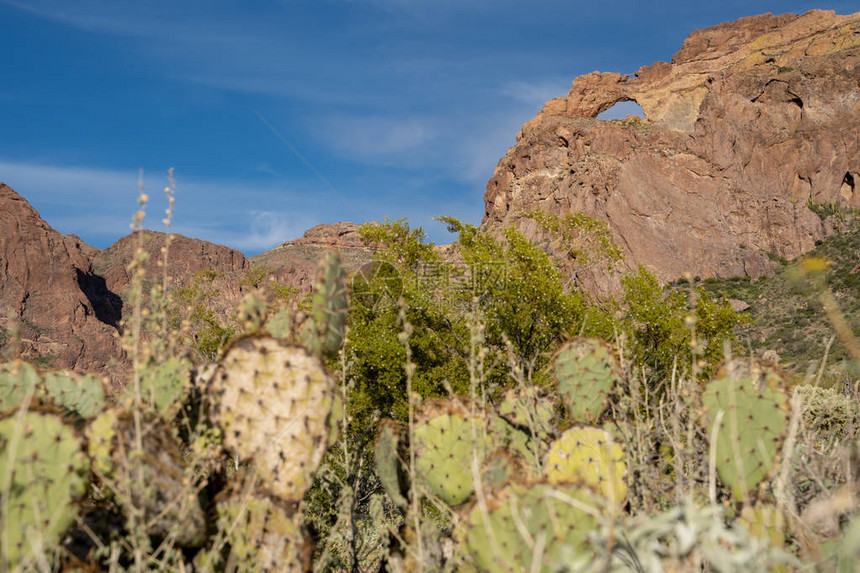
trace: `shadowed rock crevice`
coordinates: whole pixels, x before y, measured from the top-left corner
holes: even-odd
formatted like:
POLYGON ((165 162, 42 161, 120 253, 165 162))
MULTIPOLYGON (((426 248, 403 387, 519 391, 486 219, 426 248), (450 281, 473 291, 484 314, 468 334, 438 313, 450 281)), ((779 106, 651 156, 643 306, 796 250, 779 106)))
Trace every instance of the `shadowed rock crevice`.
POLYGON ((854 197, 855 192, 856 188, 855 183, 855 179, 854 175, 850 172, 846 172, 840 187, 840 193, 846 200, 850 202, 854 197))
POLYGON ((105 278, 96 274, 83 272, 79 269, 75 269, 79 286, 92 307, 96 317, 99 321, 116 329, 122 334, 121 324, 123 305, 121 297, 107 288, 105 278))
POLYGON ((771 102, 784 103, 790 103, 795 105, 802 110, 804 106, 803 100, 795 93, 791 89, 789 83, 783 80, 775 79, 769 80, 760 94, 750 101, 754 103, 758 102, 765 103, 771 102))

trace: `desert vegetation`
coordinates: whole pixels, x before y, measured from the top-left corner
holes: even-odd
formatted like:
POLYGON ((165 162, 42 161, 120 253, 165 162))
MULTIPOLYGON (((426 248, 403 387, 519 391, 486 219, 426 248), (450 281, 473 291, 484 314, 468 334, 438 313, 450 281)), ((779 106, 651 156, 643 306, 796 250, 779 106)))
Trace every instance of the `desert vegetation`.
MULTIPOLYGON (((512 228, 497 236, 451 218, 442 218, 458 240, 442 251, 403 219, 362 227, 362 240, 378 249, 376 260, 348 276, 334 250, 322 260, 314 291, 305 297, 277 282, 263 266, 250 269, 243 280, 244 297, 231 309, 218 302, 215 273, 203 272, 180 288, 169 277, 170 238, 165 234, 161 276, 145 276, 145 251, 139 247, 129 265, 123 344, 130 366, 123 384, 109 386, 95 376, 41 368, 17 358, 15 329, 5 331, 0 380, 0 543, 3 571, 107 570, 252 571, 652 571, 853 570, 860 550, 860 522, 853 518, 857 507, 858 395, 855 270, 847 267, 858 230, 852 225, 770 280, 681 281, 666 287, 644 268, 619 277, 620 291, 603 297, 587 293, 574 278, 583 266, 616 267, 621 255, 603 224, 580 214, 562 218, 527 212, 551 238, 542 249, 512 228), (813 335, 827 340, 797 349, 776 324, 794 319, 786 311, 809 317, 813 335), (752 293, 781 304, 759 305, 751 318, 733 311, 728 299, 752 293), (790 370, 760 359, 757 349, 778 340, 790 370)), ((134 224, 141 224, 146 196, 134 224)))

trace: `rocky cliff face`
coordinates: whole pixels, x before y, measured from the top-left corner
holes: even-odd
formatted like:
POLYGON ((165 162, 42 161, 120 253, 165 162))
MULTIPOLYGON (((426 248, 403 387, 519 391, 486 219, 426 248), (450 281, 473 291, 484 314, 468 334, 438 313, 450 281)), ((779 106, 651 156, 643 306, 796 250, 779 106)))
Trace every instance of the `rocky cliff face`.
POLYGON ((821 218, 829 212, 860 206, 860 14, 838 16, 831 12, 812 11, 803 15, 755 16, 692 33, 670 63, 660 62, 642 68, 632 76, 595 72, 575 79, 567 96, 548 101, 536 117, 524 125, 515 144, 501 160, 487 186, 483 227, 492 230, 516 224, 533 240, 542 238, 536 223, 520 215, 535 208, 560 215, 579 211, 607 222, 625 253, 628 268, 641 263, 667 280, 689 273, 703 277, 772 274, 774 255, 790 259, 807 251, 832 231, 837 217, 821 218), (641 105, 646 118, 628 117, 627 121, 603 121, 595 118, 617 102, 632 100, 641 105))
MULTIPOLYGON (((96 249, 73 235, 63 235, 51 228, 27 201, 5 184, 0 183, 0 349, 9 342, 8 338, 14 329, 19 329, 22 357, 59 368, 101 372, 106 374, 120 372, 125 364, 119 336, 125 309, 123 294, 130 281, 127 266, 133 255, 139 235, 133 234, 121 239, 105 250, 96 249)), ((174 234, 169 253, 169 272, 174 284, 181 285, 189 281, 195 272, 205 269, 219 271, 236 279, 229 284, 237 284, 248 264, 242 253, 226 247, 174 234)), ((160 281, 161 271, 159 264, 166 234, 143 230, 141 237, 143 249, 148 253, 145 283, 160 281)))
POLYGON ((102 369, 112 359, 120 356, 120 346, 117 331, 122 310, 121 300, 107 289, 103 278, 93 273, 92 258, 96 250, 72 235, 63 235, 51 228, 25 200, 4 184, 0 182, 0 325, 6 332, 5 339, 13 329, 19 329, 22 357, 40 360, 57 367, 90 370, 102 369))

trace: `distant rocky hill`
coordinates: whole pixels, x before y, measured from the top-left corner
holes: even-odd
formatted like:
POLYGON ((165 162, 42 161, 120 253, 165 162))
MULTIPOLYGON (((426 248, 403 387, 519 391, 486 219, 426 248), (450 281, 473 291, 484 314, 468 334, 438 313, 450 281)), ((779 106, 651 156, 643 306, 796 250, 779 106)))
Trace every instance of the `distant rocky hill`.
POLYGON ((516 143, 500 161, 486 188, 483 228, 493 231, 515 224, 532 240, 542 239, 536 223, 521 214, 537 209, 559 215, 580 212, 607 222, 617 242, 624 248, 628 269, 641 263, 667 281, 688 272, 702 277, 757 276, 773 274, 777 258, 790 259, 813 248, 816 242, 832 233, 840 210, 860 207, 860 13, 841 17, 832 12, 812 11, 800 16, 794 14, 753 16, 692 33, 670 63, 660 62, 642 68, 632 76, 596 72, 576 78, 567 96, 548 101, 538 115, 523 126, 516 143), (630 117, 625 121, 603 121, 595 118, 616 103, 629 100, 639 103, 646 117, 630 117))
POLYGON ((20 336, 22 357, 60 367, 87 370, 102 370, 111 359, 120 357, 120 343, 117 334, 122 311, 122 301, 107 289, 104 278, 93 272, 92 260, 98 251, 75 236, 60 234, 42 219, 29 203, 4 184, 0 182, 0 337, 7 342, 15 328, 20 336))
POLYGON ((261 265, 273 271, 276 279, 285 284, 298 288, 300 292, 307 292, 312 288, 318 264, 324 252, 331 248, 336 248, 341 254, 345 267, 349 270, 356 269, 373 258, 374 249, 364 245, 358 235, 358 224, 342 222, 340 223, 318 225, 306 231, 303 237, 287 242, 267 252, 249 258, 251 266, 261 265))
MULTIPOLYGON (((64 235, 53 229, 26 200, 5 184, 0 183, 0 351, 8 343, 14 330, 18 329, 22 357, 54 367, 110 373, 123 368, 125 362, 120 343, 121 322, 127 311, 126 291, 131 281, 127 266, 133 257, 138 239, 149 256, 144 266, 146 286, 162 280, 161 260, 167 234, 147 230, 121 238, 104 251, 90 246, 74 235, 64 235)), ((188 285, 199 271, 215 271, 219 274, 218 288, 225 307, 240 301, 243 288, 242 279, 250 268, 262 265, 273 271, 275 278, 303 293, 311 289, 319 259, 328 248, 339 248, 348 269, 355 268, 371 259, 373 251, 361 245, 353 223, 315 226, 301 238, 249 259, 240 252, 228 247, 174 234, 169 247, 168 270, 173 286, 188 285)))
MULTIPOLYGON (((195 273, 204 270, 214 270, 226 273, 241 273, 249 268, 249 263, 241 252, 225 246, 187 237, 173 233, 168 252, 168 273, 174 283, 183 284, 195 273)), ((131 279, 127 267, 133 258, 138 237, 133 233, 118 240, 108 248, 97 252, 93 259, 93 267, 95 272, 104 277, 107 288, 116 293, 121 293, 129 284, 131 279)), ((162 276, 162 268, 158 265, 163 261, 161 249, 165 246, 166 233, 144 230, 141 245, 148 255, 144 268, 146 273, 147 281, 160 281, 162 276)))

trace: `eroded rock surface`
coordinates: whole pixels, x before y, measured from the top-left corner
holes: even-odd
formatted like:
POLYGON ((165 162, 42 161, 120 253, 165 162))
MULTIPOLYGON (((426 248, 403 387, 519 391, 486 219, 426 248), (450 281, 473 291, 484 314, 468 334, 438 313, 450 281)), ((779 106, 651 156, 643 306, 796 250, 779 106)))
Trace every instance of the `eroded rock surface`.
POLYGON ((667 280, 689 273, 703 277, 758 276, 772 273, 777 257, 792 258, 811 249, 816 241, 831 233, 839 218, 818 216, 860 205, 860 14, 841 16, 820 10, 801 15, 757 15, 692 33, 670 63, 660 62, 642 68, 632 76, 596 72, 576 78, 567 96, 548 101, 536 117, 525 124, 486 187, 484 227, 492 230, 516 224, 534 241, 542 237, 537 225, 521 213, 537 209, 561 215, 578 211, 607 222, 625 254, 628 269, 640 263, 667 280), (596 120, 597 115, 618 101, 637 101, 647 117, 615 121, 596 120))
POLYGON ((106 288, 103 278, 93 272, 92 257, 97 250, 81 241, 77 236, 60 234, 43 220, 32 206, 8 186, 0 182, 0 325, 5 340, 13 329, 19 329, 22 357, 52 366, 82 370, 101 370, 113 358, 120 357, 120 344, 116 335, 122 308, 121 300, 106 288))
MULTIPOLYGON (((148 257, 145 265, 144 288, 146 292, 162 279, 161 257, 166 235, 158 232, 144 231, 125 236, 104 251, 90 246, 74 235, 63 235, 52 228, 27 201, 5 184, 0 183, 0 330, 0 348, 10 342, 11 333, 17 328, 20 337, 22 358, 54 367, 97 372, 117 378, 129 364, 123 353, 119 336, 124 316, 128 313, 126 297, 131 278, 127 267, 139 242, 148 257)), ((224 298, 232 302, 239 298, 237 286, 248 267, 248 262, 238 250, 174 234, 170 244, 168 269, 173 287, 187 285, 198 271, 211 270, 224 276, 224 298)))

